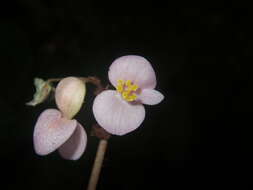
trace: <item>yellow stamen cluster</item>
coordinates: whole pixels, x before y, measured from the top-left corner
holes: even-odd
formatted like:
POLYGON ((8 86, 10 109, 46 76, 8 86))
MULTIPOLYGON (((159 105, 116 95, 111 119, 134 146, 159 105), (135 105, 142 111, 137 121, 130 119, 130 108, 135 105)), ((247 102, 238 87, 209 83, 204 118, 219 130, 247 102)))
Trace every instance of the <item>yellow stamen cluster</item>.
POLYGON ((137 98, 137 97, 136 93, 133 92, 136 92, 139 87, 137 86, 139 85, 133 84, 132 84, 131 80, 125 80, 127 81, 121 80, 117 80, 117 85, 116 90, 120 93, 121 93, 122 96, 125 100, 130 102, 136 100, 137 98))

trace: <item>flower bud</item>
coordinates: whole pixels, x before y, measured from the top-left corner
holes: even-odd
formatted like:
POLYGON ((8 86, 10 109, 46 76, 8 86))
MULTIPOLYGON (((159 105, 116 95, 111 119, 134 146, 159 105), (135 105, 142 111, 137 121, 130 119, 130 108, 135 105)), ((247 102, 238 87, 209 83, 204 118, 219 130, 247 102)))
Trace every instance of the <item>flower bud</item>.
POLYGON ((56 103, 61 112, 62 112, 63 116, 69 119, 73 118, 78 112, 80 109, 83 103, 86 92, 85 83, 84 83, 79 79, 75 77, 68 77, 61 80, 56 87, 55 96, 56 103))

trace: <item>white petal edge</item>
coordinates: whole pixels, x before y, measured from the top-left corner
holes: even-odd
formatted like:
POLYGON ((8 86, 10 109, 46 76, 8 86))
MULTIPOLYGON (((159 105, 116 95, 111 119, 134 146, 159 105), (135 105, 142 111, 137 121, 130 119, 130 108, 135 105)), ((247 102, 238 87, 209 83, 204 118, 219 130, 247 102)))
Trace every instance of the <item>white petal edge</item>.
POLYGON ((145 110, 143 104, 134 104, 127 102, 121 98, 120 94, 113 90, 105 90, 96 97, 93 104, 93 111, 95 118, 99 125, 105 129, 108 132, 115 135, 124 135, 134 130, 140 126, 143 121, 145 117, 145 110))
POLYGON ((64 159, 73 160, 77 160, 81 157, 84 152, 86 148, 87 142, 87 135, 82 125, 78 123, 77 127, 73 134, 72 135, 58 150, 60 154, 64 159))
POLYGON ((142 101, 141 102, 141 103, 149 105, 154 105, 158 104, 164 99, 164 95, 159 92, 159 91, 151 89, 145 89, 141 91, 140 95, 138 95, 138 100, 142 101))
POLYGON ((63 119, 61 114, 58 110, 54 109, 48 109, 41 113, 36 123, 33 136, 33 139, 35 151, 38 155, 46 155, 52 152, 61 146, 73 133, 76 128, 77 124, 76 120, 69 120, 64 118, 63 119))
POLYGON ((155 72, 152 67, 149 61, 143 57, 135 55, 130 55, 126 56, 123 56, 116 59, 111 65, 109 69, 108 76, 110 81, 115 88, 117 85, 117 80, 121 79, 124 80, 130 80, 141 88, 148 88, 152 89, 155 88, 156 84, 156 77, 155 72))

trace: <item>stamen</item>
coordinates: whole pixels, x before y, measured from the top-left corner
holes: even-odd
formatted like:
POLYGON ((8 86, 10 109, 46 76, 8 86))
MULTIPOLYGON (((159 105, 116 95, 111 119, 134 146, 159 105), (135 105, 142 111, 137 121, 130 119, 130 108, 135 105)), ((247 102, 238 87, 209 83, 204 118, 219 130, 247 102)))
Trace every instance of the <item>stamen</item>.
POLYGON ((134 84, 132 84, 131 80, 126 80, 126 81, 119 79, 121 80, 117 80, 117 84, 116 89, 120 94, 121 92, 122 97, 127 101, 133 101, 137 99, 137 97, 136 93, 133 93, 139 88, 138 85, 134 84))
POLYGON ((119 80, 118 79, 117 84, 116 90, 120 93, 124 92, 123 91, 123 88, 124 84, 123 80, 119 80))

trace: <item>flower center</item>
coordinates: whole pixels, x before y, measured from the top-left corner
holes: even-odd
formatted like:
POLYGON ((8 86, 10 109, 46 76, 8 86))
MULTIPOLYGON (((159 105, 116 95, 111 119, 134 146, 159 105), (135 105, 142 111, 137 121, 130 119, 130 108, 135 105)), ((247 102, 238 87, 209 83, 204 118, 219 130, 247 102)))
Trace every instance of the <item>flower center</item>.
POLYGON ((126 81, 119 79, 121 80, 117 80, 117 85, 116 89, 118 93, 119 92, 125 100, 130 102, 136 100, 137 98, 137 97, 136 93, 133 92, 136 92, 139 87, 138 85, 134 84, 133 85, 131 80, 126 80, 126 81))

